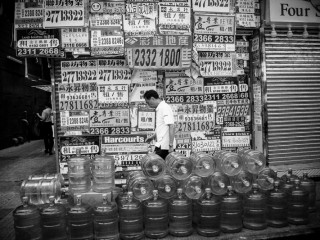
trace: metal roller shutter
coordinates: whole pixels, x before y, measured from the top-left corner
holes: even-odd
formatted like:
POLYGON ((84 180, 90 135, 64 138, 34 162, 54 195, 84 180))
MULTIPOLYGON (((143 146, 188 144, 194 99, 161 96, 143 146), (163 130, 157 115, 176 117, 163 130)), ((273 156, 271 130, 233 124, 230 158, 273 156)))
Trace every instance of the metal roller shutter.
POLYGON ((274 38, 271 37, 271 29, 265 29, 265 55, 266 77, 266 103, 267 145, 268 160, 270 166, 302 164, 311 166, 316 164, 320 159, 320 43, 319 28, 315 29, 308 29, 309 36, 305 38, 302 37, 304 29, 302 28, 292 28, 293 37, 288 38, 287 35, 288 28, 280 29, 276 28, 277 36, 274 38))

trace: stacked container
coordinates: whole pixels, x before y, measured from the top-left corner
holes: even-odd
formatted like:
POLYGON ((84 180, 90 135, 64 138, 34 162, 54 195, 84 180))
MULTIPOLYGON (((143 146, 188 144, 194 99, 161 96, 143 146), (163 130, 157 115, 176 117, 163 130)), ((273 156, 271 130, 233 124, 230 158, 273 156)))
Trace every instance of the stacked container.
POLYGON ((309 200, 309 212, 314 212, 316 209, 316 185, 314 181, 308 177, 308 173, 303 173, 303 176, 301 180, 301 188, 308 192, 309 200))
POLYGON ((240 158, 238 154, 231 152, 220 150, 221 151, 216 151, 214 155, 213 156, 214 160, 216 163, 216 167, 218 170, 218 171, 222 172, 228 176, 234 176, 238 174, 242 169, 242 163, 240 158))
POLYGON ((203 193, 204 185, 202 178, 196 175, 192 175, 187 179, 182 182, 182 186, 186 196, 191 199, 199 199, 203 193))
POLYGON ((71 157, 69 161, 68 162, 68 169, 69 185, 69 189, 72 194, 84 193, 89 191, 91 188, 91 176, 90 159, 86 157, 81 156, 81 150, 79 147, 76 151, 76 156, 71 157))
POLYGON ((274 185, 275 180, 277 179, 277 175, 276 172, 269 168, 264 168, 264 169, 260 171, 257 177, 256 181, 260 188, 261 189, 265 191, 272 190, 274 185))
POLYGON ((146 237, 152 238, 156 238, 156 239, 165 237, 168 233, 168 204, 166 200, 159 198, 158 197, 158 190, 153 190, 153 199, 148 200, 143 202, 144 210, 144 219, 145 233, 146 237))
POLYGON ((164 160, 158 155, 154 153, 148 153, 142 158, 141 163, 142 168, 143 172, 149 179, 154 180, 162 178, 162 177, 165 173, 166 169, 166 166, 164 160))
POLYGON ((158 190, 158 193, 161 198, 168 199, 173 198, 176 194, 178 186, 178 184, 176 180, 167 172, 161 177, 162 178, 157 179, 154 183, 155 188, 158 190))
POLYGON ((104 151, 103 150, 100 156, 96 156, 93 162, 92 163, 92 175, 93 181, 92 190, 96 192, 105 193, 110 192, 115 187, 115 183, 114 179, 115 175, 115 168, 114 159, 111 157, 106 155, 104 151))
POLYGON ((215 168, 215 163, 212 156, 206 153, 202 152, 192 152, 190 156, 191 161, 192 159, 193 165, 193 173, 201 177, 207 177, 209 176, 214 172, 215 168))
POLYGON ((221 172, 214 172, 209 178, 209 182, 208 180, 209 186, 210 186, 213 193, 213 194, 218 195, 223 195, 227 193, 227 186, 231 185, 230 184, 230 180, 229 177, 221 172))
POLYGON ((264 156, 261 152, 255 150, 249 149, 243 149, 238 152, 238 153, 243 163, 243 170, 250 172, 252 174, 257 174, 263 169, 264 169, 266 162, 266 160, 264 156))
POLYGON ((188 178, 191 174, 193 170, 193 164, 190 158, 186 157, 180 153, 176 152, 172 152, 167 155, 166 159, 166 168, 169 172, 170 175, 177 180, 184 180, 188 178))
POLYGON ((142 201, 146 200, 152 197, 152 191, 154 190, 154 186, 150 179, 145 176, 142 171, 133 171, 129 173, 127 178, 128 190, 132 192, 135 199, 142 201))
POLYGON ((248 192, 251 190, 253 181, 253 175, 250 173, 246 171, 241 171, 235 176, 230 177, 231 184, 234 190, 238 193, 243 194, 248 192))

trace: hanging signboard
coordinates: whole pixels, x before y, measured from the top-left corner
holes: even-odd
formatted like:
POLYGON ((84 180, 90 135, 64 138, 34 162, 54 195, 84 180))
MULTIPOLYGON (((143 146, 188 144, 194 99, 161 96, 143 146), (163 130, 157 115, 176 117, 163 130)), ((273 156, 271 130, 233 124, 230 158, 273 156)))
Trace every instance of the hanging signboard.
POLYGON ((61 51, 60 44, 59 35, 59 31, 56 29, 18 29, 16 32, 17 43, 16 45, 17 49, 15 54, 20 57, 64 57, 64 51, 61 51))
POLYGON ((236 76, 237 74, 236 61, 236 53, 234 52, 199 52, 199 62, 200 72, 201 76, 205 77, 222 76, 236 76))
POLYGON ((235 51, 235 16, 229 15, 219 15, 199 13, 195 13, 194 30, 194 46, 197 51, 235 51))
POLYGON ((124 84, 104 84, 102 85, 98 85, 98 100, 99 108, 107 108, 116 107, 125 108, 129 106, 129 89, 128 85, 124 84))
POLYGON ((67 51, 73 52, 74 51, 85 51, 85 48, 89 48, 89 33, 88 28, 84 28, 78 27, 80 28, 65 28, 61 29, 61 47, 65 49, 67 51))
POLYGON ((44 0, 45 6, 44 12, 43 27, 46 28, 53 28, 76 27, 85 27, 85 7, 87 3, 85 0, 74 0, 62 1, 44 0))
POLYGON ((98 70, 97 83, 100 84, 130 84, 131 82, 131 71, 126 63, 126 61, 122 59, 99 59, 98 62, 98 70))
POLYGON ((124 14, 125 12, 125 1, 123 0, 91 0, 90 3, 90 13, 98 13, 117 14, 124 14))
POLYGON ((15 19, 14 23, 15 25, 15 29, 35 29, 42 28, 43 26, 43 21, 44 11, 43 0, 36 0, 31 2, 29 1, 20 1, 15 3, 15 19))
POLYGON ((236 24, 238 27, 255 28, 260 26, 259 22, 257 20, 255 15, 254 14, 238 13, 236 15, 236 24))
POLYGON ((89 112, 87 111, 63 111, 61 112, 60 113, 60 121, 61 131, 65 133, 68 132, 75 131, 80 132, 82 133, 80 134, 89 133, 89 112))
POLYGON ((187 77, 174 77, 170 78, 166 78, 165 81, 165 88, 166 102, 169 103, 190 103, 203 102, 203 78, 191 79, 193 78, 187 77))
POLYGON ((255 13, 255 2, 257 1, 253 0, 236 0, 235 3, 236 1, 235 5, 235 9, 237 13, 255 13))
POLYGON ((157 6, 157 2, 141 1, 127 1, 126 4, 126 11, 123 22, 123 28, 126 36, 152 36, 156 34, 156 28, 157 6))
POLYGON ((137 125, 138 131, 154 131, 155 129, 156 118, 156 114, 155 110, 147 107, 139 107, 138 110, 138 127, 137 125))
POLYGON ((167 34, 172 35, 176 34, 180 35, 182 34, 191 35, 191 7, 190 0, 181 0, 177 1, 159 1, 159 15, 158 19, 159 33, 162 34, 167 34))
POLYGON ((114 134, 112 135, 119 134, 129 134, 130 132, 130 122, 129 109, 98 109, 94 110, 90 110, 90 134, 98 134, 107 135, 114 134))
POLYGON ((193 6, 193 11, 198 12, 203 12, 222 13, 233 13, 234 5, 234 1, 232 0, 192 0, 193 6))
POLYGON ((192 147, 192 151, 194 152, 201 151, 201 152, 205 151, 209 151, 209 152, 221 150, 221 140, 219 136, 217 136, 205 133, 206 132, 191 132, 192 147))
POLYGON ((90 82, 97 81, 98 72, 97 67, 97 60, 93 59, 94 60, 79 60, 61 61, 61 79, 62 83, 71 83, 90 82))
POLYGON ((99 141, 99 136, 71 136, 69 137, 60 137, 58 142, 59 144, 59 148, 60 150, 58 155, 59 157, 59 161, 62 162, 67 162, 70 158, 71 156, 75 156, 76 154, 76 150, 80 148, 81 150, 81 155, 87 156, 91 159, 92 159, 100 152, 99 141))
POLYGON ((156 83, 138 83, 134 84, 131 84, 130 97, 130 103, 145 102, 145 100, 143 96, 146 91, 151 90, 155 90, 156 92, 156 83))
POLYGON ((155 36, 153 37, 145 37, 125 38, 125 46, 127 53, 126 55, 129 67, 137 69, 144 69, 148 70, 153 69, 185 69, 190 67, 191 63, 191 36, 155 36))

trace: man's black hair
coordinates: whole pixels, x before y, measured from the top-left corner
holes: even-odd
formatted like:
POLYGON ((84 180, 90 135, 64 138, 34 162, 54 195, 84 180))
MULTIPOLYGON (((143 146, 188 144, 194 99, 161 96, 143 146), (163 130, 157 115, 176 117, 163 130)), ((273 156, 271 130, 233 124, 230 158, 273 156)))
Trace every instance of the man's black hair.
POLYGON ((156 99, 159 99, 159 97, 158 93, 154 90, 149 90, 145 92, 143 96, 144 98, 149 100, 152 96, 153 97, 156 99))

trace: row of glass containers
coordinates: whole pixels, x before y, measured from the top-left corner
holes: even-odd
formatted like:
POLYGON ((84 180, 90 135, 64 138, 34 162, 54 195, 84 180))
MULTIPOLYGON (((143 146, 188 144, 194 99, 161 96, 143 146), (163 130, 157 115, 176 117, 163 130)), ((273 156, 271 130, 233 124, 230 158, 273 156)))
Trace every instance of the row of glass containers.
POLYGON ((184 194, 182 188, 178 188, 175 196, 168 200, 158 197, 158 190, 152 190, 152 198, 141 202, 133 198, 133 191, 125 192, 119 195, 116 201, 109 201, 106 194, 103 195, 102 203, 92 207, 81 202, 81 195, 77 195, 75 205, 66 207, 54 203, 54 197, 50 196, 50 203, 38 208, 33 205, 29 205, 27 197, 23 197, 23 205, 15 209, 13 213, 16 239, 94 239, 141 239, 145 236, 152 238, 163 238, 169 233, 174 236, 182 237, 191 235, 194 230, 192 225, 194 222, 198 234, 205 236, 218 236, 220 232, 229 233, 240 232, 243 227, 254 230, 262 230, 268 226, 277 227, 283 227, 289 224, 307 224, 309 220, 308 215, 308 192, 301 188, 299 179, 294 179, 294 186, 289 193, 279 187, 279 181, 274 181, 274 189, 265 193, 259 190, 257 182, 253 184, 252 190, 242 196, 234 192, 231 186, 227 187, 227 194, 220 196, 214 195, 210 188, 206 188, 204 194, 194 202, 184 194))

